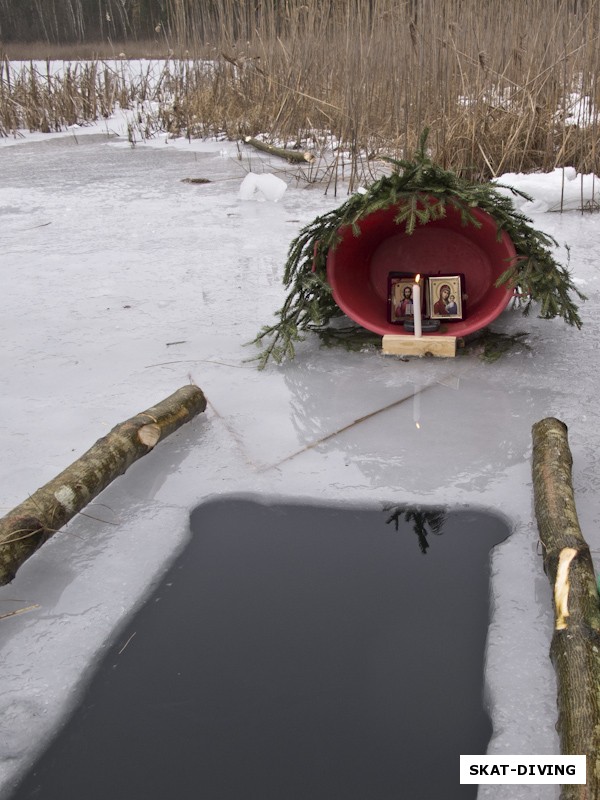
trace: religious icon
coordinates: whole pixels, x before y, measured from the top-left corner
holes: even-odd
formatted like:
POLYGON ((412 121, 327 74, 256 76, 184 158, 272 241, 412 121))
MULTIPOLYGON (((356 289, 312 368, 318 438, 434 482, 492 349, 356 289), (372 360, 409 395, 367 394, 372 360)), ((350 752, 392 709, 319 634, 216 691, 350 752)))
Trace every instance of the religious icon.
POLYGON ((391 323, 402 324, 405 320, 414 318, 413 293, 413 285, 415 281, 415 276, 407 273, 400 273, 390 272, 388 278, 388 318, 391 323))
POLYGON ((465 298, 464 279, 462 275, 437 275, 428 277, 427 288, 427 304, 429 316, 433 319, 448 320, 463 320, 465 298))

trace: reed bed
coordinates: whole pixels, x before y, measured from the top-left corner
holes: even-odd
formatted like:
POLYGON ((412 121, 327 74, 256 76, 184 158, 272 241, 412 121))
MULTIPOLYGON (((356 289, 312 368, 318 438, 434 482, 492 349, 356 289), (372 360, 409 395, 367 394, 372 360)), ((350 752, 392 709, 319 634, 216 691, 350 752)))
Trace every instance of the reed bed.
POLYGON ((472 180, 485 180, 501 174, 573 166, 580 172, 600 172, 597 111, 600 100, 600 0, 511 0, 483 3, 479 0, 285 0, 225 0, 203 3, 169 0, 167 17, 156 24, 155 46, 163 45, 166 57, 156 78, 141 70, 134 78, 123 66, 130 42, 122 42, 121 62, 96 61, 68 64, 60 75, 52 75, 50 60, 43 70, 33 63, 18 71, 5 54, 0 70, 0 132, 6 135, 19 129, 49 130, 110 115, 117 101, 123 108, 148 103, 137 119, 146 136, 163 129, 175 135, 240 137, 266 134, 271 141, 328 153, 329 163, 344 160, 351 184, 380 169, 381 154, 402 158, 413 155, 421 132, 428 127, 432 157, 444 167, 472 180))

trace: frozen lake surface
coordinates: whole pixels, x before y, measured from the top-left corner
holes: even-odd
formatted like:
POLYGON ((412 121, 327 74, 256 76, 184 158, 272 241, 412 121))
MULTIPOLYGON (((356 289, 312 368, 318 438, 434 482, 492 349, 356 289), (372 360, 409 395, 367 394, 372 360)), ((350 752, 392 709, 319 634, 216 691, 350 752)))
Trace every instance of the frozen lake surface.
MULTIPOLYGON (((160 444, 30 559, 10 586, 0 589, 0 614, 36 604, 36 610, 0 621, 3 670, 0 685, 0 797, 31 762, 78 696, 94 662, 188 541, 190 511, 202 501, 236 492, 269 499, 370 507, 423 504, 495 512, 506 519, 512 535, 494 550, 491 562, 491 620, 486 651, 485 694, 494 729, 489 754, 558 753, 554 673, 548 657, 552 628, 551 596, 538 551, 530 475, 531 425, 545 416, 557 416, 569 426, 576 497, 582 530, 595 554, 600 548, 600 448, 598 355, 600 346, 600 217, 588 213, 535 214, 534 224, 571 246, 571 268, 588 301, 582 306, 583 330, 506 311, 494 326, 497 331, 528 333, 526 343, 489 366, 472 354, 451 360, 413 359, 405 362, 369 351, 355 353, 324 348, 312 337, 299 347, 296 361, 260 372, 247 360, 255 351, 246 345, 280 306, 285 294, 280 280, 289 243, 303 225, 344 200, 292 181, 279 203, 237 198, 247 168, 260 172, 267 167, 254 153, 240 161, 234 144, 214 143, 128 145, 124 137, 87 134, 0 142, 0 261, 3 343, 0 353, 0 425, 2 505, 6 512, 67 466, 115 424, 152 405, 191 380, 204 389, 208 411, 160 444), (204 185, 182 183, 183 178, 210 178, 204 185)), ((553 786, 480 787, 479 797, 548 800, 557 796, 553 786)))

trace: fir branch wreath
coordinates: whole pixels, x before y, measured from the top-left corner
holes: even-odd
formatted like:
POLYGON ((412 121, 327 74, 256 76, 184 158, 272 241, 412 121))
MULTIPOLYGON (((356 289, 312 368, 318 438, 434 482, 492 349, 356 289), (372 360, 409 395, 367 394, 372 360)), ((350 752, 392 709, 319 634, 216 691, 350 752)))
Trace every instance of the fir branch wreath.
POLYGON ((556 261, 550 249, 559 245, 554 238, 534 229, 529 218, 515 210, 510 198, 497 189, 509 189, 512 194, 530 200, 529 196, 519 190, 499 184, 472 183, 434 163, 426 153, 427 129, 422 135, 413 161, 383 158, 394 167, 392 173, 377 180, 363 194, 357 193, 336 209, 316 218, 301 230, 290 246, 282 280, 289 291, 275 324, 263 327, 253 342, 264 347, 257 359, 261 370, 271 358, 277 363, 295 357, 295 343, 302 340, 304 331, 324 332, 333 318, 344 316, 333 299, 326 275, 327 253, 340 242, 339 228, 351 226, 355 235, 360 235, 359 220, 377 211, 397 206, 396 224, 405 224, 406 234, 412 234, 417 226, 445 216, 447 206, 452 206, 460 213, 462 224, 481 225, 469 209, 479 208, 491 215, 497 223, 499 235, 505 230, 514 243, 518 259, 495 282, 518 290, 517 304, 526 315, 534 302, 540 304, 539 316, 546 319, 562 317, 567 324, 580 328, 582 324, 572 293, 582 300, 586 299, 573 283, 569 270, 556 261))

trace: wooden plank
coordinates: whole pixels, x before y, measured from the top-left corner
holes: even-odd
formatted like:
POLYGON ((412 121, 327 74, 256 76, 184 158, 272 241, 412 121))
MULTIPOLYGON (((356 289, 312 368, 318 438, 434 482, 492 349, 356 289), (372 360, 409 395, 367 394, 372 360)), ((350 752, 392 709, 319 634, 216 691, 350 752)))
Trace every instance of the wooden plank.
POLYGON ((430 355, 438 357, 456 357, 456 337, 443 335, 424 335, 419 338, 408 335, 384 335, 382 339, 382 353, 390 355, 404 355, 421 356, 430 355))

